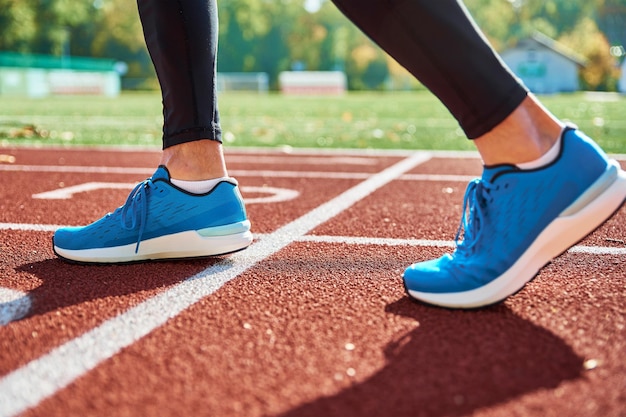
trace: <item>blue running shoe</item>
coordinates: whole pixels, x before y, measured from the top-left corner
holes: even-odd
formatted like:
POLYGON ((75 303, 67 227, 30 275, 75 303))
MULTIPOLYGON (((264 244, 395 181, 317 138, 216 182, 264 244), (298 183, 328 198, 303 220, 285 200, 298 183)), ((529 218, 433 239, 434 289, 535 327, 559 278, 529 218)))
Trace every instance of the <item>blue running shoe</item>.
POLYGON ((617 162, 609 159, 593 141, 573 128, 567 127, 562 136, 560 154, 554 162, 540 169, 523 170, 511 165, 485 167, 481 178, 470 182, 465 194, 461 223, 457 232, 455 251, 438 259, 414 264, 407 268, 403 275, 404 285, 409 296, 429 304, 452 308, 475 308, 497 303, 518 291, 538 273, 541 268, 600 226, 621 206, 626 198, 626 173, 621 170, 617 162))
POLYGON ((130 194, 125 204, 92 224, 82 227, 65 227, 56 231, 53 238, 53 250, 59 257, 72 261, 90 263, 120 263, 150 260, 213 256, 242 250, 251 244, 252 236, 243 201, 234 179, 220 182, 209 193, 194 195, 180 189, 171 183, 168 171, 164 166, 160 166, 152 177, 137 185, 130 194))

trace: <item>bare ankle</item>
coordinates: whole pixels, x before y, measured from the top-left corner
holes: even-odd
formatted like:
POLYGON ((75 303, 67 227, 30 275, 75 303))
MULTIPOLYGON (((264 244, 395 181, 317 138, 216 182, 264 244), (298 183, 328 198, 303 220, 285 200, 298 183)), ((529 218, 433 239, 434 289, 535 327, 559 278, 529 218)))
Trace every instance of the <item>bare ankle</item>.
POLYGON ((499 125, 491 131, 475 140, 474 142, 486 166, 508 163, 513 164, 529 162, 538 159, 551 149, 559 138, 564 125, 546 109, 532 96, 528 96, 516 110, 499 125))
POLYGON ((164 149, 161 157, 160 164, 167 167, 171 177, 176 179, 193 181, 210 179, 228 176, 221 143, 211 140, 206 139, 175 145, 164 149))

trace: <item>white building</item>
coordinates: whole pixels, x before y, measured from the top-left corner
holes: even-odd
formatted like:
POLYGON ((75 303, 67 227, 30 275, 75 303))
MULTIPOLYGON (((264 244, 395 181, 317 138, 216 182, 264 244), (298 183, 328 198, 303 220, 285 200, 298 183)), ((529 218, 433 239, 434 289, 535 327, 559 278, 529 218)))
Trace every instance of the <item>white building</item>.
POLYGON ((515 47, 505 51, 501 55, 504 61, 532 92, 542 94, 577 91, 579 87, 579 70, 587 64, 584 58, 569 50, 562 45, 542 34, 537 33, 529 38, 520 41, 515 47))
POLYGON ((43 97, 51 95, 63 95, 86 94, 109 96, 113 97, 119 95, 121 87, 120 73, 124 72, 124 64, 113 60, 81 57, 59 57, 43 55, 29 55, 6 52, 0 52, 0 95, 6 96, 29 97, 43 97))
POLYGON ((618 91, 622 93, 626 94, 626 59, 622 62, 621 69, 621 74, 620 78, 618 82, 618 91))
POLYGON ((339 95, 345 93, 347 89, 347 79, 345 73, 341 71, 284 71, 279 74, 279 79, 280 91, 284 94, 307 95, 339 95))

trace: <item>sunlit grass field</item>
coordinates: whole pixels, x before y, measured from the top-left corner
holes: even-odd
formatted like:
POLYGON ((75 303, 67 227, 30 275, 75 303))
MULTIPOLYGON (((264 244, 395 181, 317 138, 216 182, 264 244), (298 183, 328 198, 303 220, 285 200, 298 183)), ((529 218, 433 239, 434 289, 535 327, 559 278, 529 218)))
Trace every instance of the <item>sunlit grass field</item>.
MULTIPOLYGON (((455 150, 474 149, 447 110, 427 91, 401 93, 351 93, 341 96, 316 96, 304 97, 284 96, 277 93, 260 94, 250 93, 222 93, 218 96, 225 145, 232 146, 274 147, 288 145, 294 147, 319 148, 426 149, 455 150)), ((161 106, 159 93, 123 93, 119 98, 89 97, 58 97, 35 99, 0 97, 0 144, 87 145, 128 145, 159 148, 161 144, 161 106)), ((542 102, 559 117, 574 122, 603 146, 606 151, 613 153, 626 153, 626 96, 614 94, 578 93, 540 97, 542 102)))

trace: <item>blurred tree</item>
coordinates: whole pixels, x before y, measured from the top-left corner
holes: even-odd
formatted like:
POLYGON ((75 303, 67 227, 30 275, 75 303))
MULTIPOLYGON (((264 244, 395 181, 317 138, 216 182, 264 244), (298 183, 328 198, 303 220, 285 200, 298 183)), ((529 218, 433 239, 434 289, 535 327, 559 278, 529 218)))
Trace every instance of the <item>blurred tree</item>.
POLYGON ((73 32, 82 25, 93 22, 95 11, 92 1, 88 0, 0 0, 0 49, 27 53, 36 53, 58 55, 71 53, 72 44, 78 37, 73 36, 73 32))
MULTIPOLYGON (((342 70, 346 73, 349 88, 357 90, 382 88, 384 84, 391 75, 389 63, 395 63, 393 77, 406 78, 408 73, 392 60, 353 24, 329 1, 321 2, 321 7, 314 17, 325 28, 327 34, 316 49, 320 55, 319 61, 320 65, 319 69, 330 70, 342 70)), ((408 85, 403 82, 397 84, 408 85)))
POLYGON ((107 50, 124 48, 134 53, 145 48, 143 35, 136 4, 127 0, 99 0, 94 3, 99 18, 94 22, 88 22, 87 25, 94 28, 93 36, 91 39, 91 48, 92 52, 100 56, 105 55, 107 50))
POLYGON ((604 34, 600 32, 595 22, 590 18, 583 18, 573 30, 559 39, 560 42, 583 55, 588 61, 586 66, 581 72, 582 88, 590 90, 615 90, 618 75, 615 63, 615 59, 610 53, 610 46, 604 34))
POLYGON ((157 88, 156 76, 144 41, 142 29, 135 1, 121 0, 97 0, 93 3, 96 10, 94 20, 86 23, 77 29, 84 41, 84 49, 73 49, 74 53, 102 57, 112 57, 127 64, 127 72, 124 81, 124 87, 134 89, 157 88))
POLYGON ((557 38, 563 34, 571 31, 582 18, 592 15, 596 7, 595 2, 604 0, 502 0, 466 0, 465 3, 480 27, 498 50, 511 46, 521 39, 527 37, 534 32, 539 31, 552 38, 557 38))
POLYGON ((360 45, 351 49, 351 53, 349 58, 346 63, 346 71, 350 88, 356 90, 374 89, 379 87, 386 79, 381 76, 385 76, 389 73, 385 56, 383 52, 367 39, 363 39, 360 45))
POLYGON ((268 0, 223 0, 218 2, 220 26, 219 30, 220 36, 218 51, 218 71, 227 72, 256 71, 267 72, 275 83, 278 71, 287 68, 289 51, 285 42, 286 33, 291 26, 291 22, 288 18, 292 10, 293 0, 288 0, 278 3, 268 0), (283 12, 283 16, 279 15, 279 10, 283 12))
MULTIPOLYGON (((382 76, 397 78, 399 82, 391 84, 416 85, 406 82, 407 74, 343 16, 329 0, 309 1, 308 5, 315 3, 315 7, 305 9, 305 0, 218 0, 220 24, 220 38, 218 52, 218 70, 226 72, 253 71, 267 72, 275 83, 279 72, 297 66, 311 70, 342 69, 346 71, 351 88, 379 88, 382 76)), ((135 2, 127 0, 0 0, 0 50, 60 55, 65 54, 115 58, 127 62, 129 67, 128 79, 148 79, 150 85, 156 86, 153 70, 145 47, 135 2)), ((610 88, 611 66, 615 64, 607 55, 609 45, 626 45, 626 0, 465 0, 466 5, 487 37, 497 50, 503 50, 537 30, 564 43, 590 60, 590 68, 582 75, 587 88, 610 88), (597 22, 593 28, 588 21, 597 22)))
POLYGON ((315 16, 327 31, 327 35, 321 43, 319 49, 321 57, 320 60, 320 69, 329 70, 345 70, 347 60, 349 60, 349 51, 354 40, 362 35, 358 29, 329 1, 324 1, 321 5, 320 9, 316 12, 315 16))
POLYGON ((286 43, 289 50, 290 61, 303 63, 305 69, 320 69, 322 57, 321 45, 328 36, 328 28, 321 24, 315 15, 307 12, 299 13, 296 17, 296 24, 286 34, 286 43))
POLYGON ((518 10, 507 1, 499 0, 467 0, 465 3, 471 14, 482 31, 496 49, 500 50, 511 43, 511 38, 515 38, 515 33, 512 29, 515 25, 519 25, 518 20, 519 19, 518 10))
POLYGON ((22 0, 0 0, 0 50, 14 51, 19 52, 27 52, 31 50, 31 44, 35 36, 37 29, 35 18, 35 11, 30 4, 22 0))
POLYGON ((597 4, 597 21, 599 29, 606 34, 608 40, 611 45, 626 47, 626 0, 596 0, 597 4))
POLYGON ((365 69, 361 68, 358 74, 352 71, 355 67, 347 64, 352 60, 350 52, 354 47, 368 39, 341 14, 330 1, 320 2, 320 7, 311 12, 304 8, 304 0, 284 0, 280 3, 270 0, 223 0, 219 2, 220 24, 220 38, 218 52, 218 70, 226 72, 247 71, 263 71, 269 74, 272 85, 276 86, 278 72, 294 69, 319 70, 345 69, 350 80, 361 77, 365 69))
POLYGON ((91 22, 94 16, 94 9, 92 1, 88 0, 23 0, 24 3, 29 4, 34 13, 35 24, 37 29, 31 44, 31 52, 56 55, 69 54, 71 49, 72 37, 72 33, 73 29, 87 22, 91 22))

